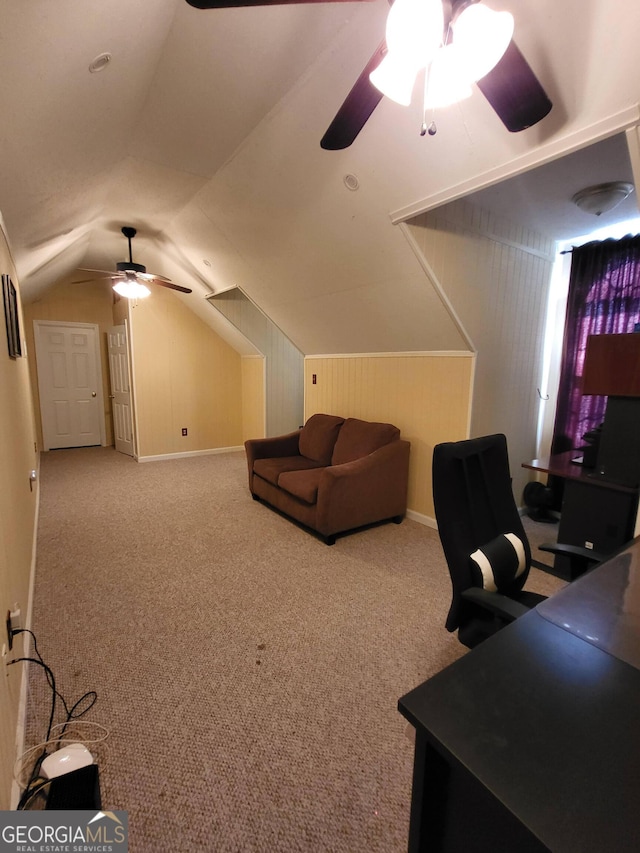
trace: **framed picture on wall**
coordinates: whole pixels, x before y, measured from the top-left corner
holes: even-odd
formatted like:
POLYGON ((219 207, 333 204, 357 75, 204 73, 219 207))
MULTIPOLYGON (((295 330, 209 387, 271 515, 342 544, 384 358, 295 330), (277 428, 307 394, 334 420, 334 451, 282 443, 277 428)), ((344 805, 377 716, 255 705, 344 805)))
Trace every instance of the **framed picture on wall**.
POLYGON ((17 296, 15 288, 9 276, 2 274, 2 280, 3 298, 9 357, 16 358, 22 355, 21 351, 20 332, 18 315, 17 296))

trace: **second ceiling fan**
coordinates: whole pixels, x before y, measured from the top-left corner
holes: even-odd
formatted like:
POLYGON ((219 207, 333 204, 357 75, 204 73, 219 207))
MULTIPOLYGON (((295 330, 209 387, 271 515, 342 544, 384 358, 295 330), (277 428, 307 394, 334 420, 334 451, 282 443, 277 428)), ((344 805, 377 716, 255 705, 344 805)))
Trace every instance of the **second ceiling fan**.
MULTIPOLYGON (((518 132, 534 125, 546 116, 552 108, 552 103, 517 45, 509 36, 502 54, 492 68, 474 81, 509 132, 518 132)), ((321 140, 321 147, 328 150, 344 149, 352 144, 383 97, 383 92, 372 83, 370 75, 380 69, 381 63, 389 57, 389 46, 385 38, 379 45, 353 86, 321 140)), ((441 48, 438 58, 449 58, 456 50, 456 22, 462 20, 463 13, 470 7, 479 4, 479 0, 442 0, 442 34, 435 33, 441 48)), ((190 6, 200 9, 215 9, 252 6, 265 6, 286 4, 327 2, 327 0, 187 0, 190 6)), ((396 6, 406 6, 410 2, 422 13, 427 6, 436 7, 436 13, 440 13, 440 0, 396 0, 396 6)), ((426 119, 421 134, 427 133, 426 119)), ((428 133, 435 132, 430 124, 428 133)))

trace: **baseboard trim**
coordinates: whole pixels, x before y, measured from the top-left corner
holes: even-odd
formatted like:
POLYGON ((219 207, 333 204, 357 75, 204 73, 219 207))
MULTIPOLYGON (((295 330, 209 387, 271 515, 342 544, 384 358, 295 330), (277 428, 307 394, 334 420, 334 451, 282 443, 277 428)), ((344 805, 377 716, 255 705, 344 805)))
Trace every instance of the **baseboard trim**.
POLYGON ((138 462, 149 462, 173 459, 207 455, 244 451, 244 446, 235 446, 183 452, 144 456, 140 456, 136 457, 138 462))
MULTIPOLYGON (((37 489, 35 503, 31 561, 27 603, 26 603, 24 627, 31 630, 37 558, 37 533, 39 525, 40 497, 40 455, 38 451, 37 460, 37 489)), ((24 754, 25 743, 28 693, 28 670, 27 666, 22 666, 15 737, 15 757, 16 761, 24 754)), ((10 809, 16 810, 21 796, 21 792, 17 782, 13 778, 10 793, 10 809)), ((30 634, 26 633, 20 636, 23 643, 22 650, 22 657, 31 657, 32 638, 30 634)))
POLYGON ((406 513, 406 517, 410 519, 433 529, 437 530, 437 523, 435 519, 421 513, 408 509, 406 513))

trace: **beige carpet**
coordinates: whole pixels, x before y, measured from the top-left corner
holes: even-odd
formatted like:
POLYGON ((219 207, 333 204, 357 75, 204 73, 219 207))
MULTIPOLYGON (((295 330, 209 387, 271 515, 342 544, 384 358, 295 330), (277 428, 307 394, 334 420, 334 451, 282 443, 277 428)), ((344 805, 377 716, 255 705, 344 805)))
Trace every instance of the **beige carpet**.
MULTIPOLYGON (((43 453, 39 536, 33 624, 41 652, 69 703, 95 688, 99 699, 86 717, 110 728, 109 739, 93 749, 99 761, 104 808, 128 810, 133 853, 205 851, 327 851, 345 853, 406 850, 413 753, 409 727, 397 710, 397 698, 465 653, 465 649, 443 627, 450 596, 450 583, 436 532, 411 521, 381 526, 343 538, 331 548, 249 497, 242 452, 141 464, 106 447, 43 453)), ((28 739, 35 743, 45 734, 50 695, 42 671, 31 667, 28 739)), ((534 569, 529 587, 549 594, 562 583, 534 569)))

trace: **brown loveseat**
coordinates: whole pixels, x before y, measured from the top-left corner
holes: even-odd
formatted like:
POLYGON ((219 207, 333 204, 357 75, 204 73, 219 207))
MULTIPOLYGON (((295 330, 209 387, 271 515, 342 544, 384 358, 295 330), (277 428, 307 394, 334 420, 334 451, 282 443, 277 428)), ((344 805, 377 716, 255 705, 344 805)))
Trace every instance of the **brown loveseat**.
POLYGON ((370 422, 324 414, 314 414, 299 431, 277 437, 245 441, 249 478, 249 488, 255 500, 261 499, 300 523, 318 532, 328 544, 333 544, 337 533, 388 519, 400 523, 406 511, 409 451, 410 442, 400 439, 400 430, 391 424, 370 422))

